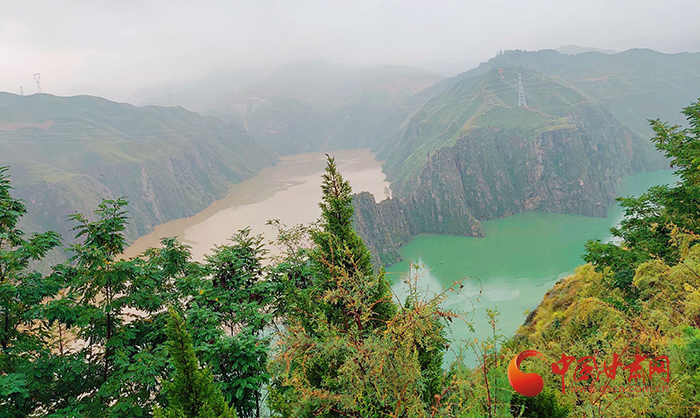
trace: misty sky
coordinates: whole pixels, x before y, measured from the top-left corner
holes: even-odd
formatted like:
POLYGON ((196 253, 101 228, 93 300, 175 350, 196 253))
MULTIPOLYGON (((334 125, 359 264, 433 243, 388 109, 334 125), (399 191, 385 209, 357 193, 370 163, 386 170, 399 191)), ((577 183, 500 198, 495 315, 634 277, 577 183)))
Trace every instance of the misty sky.
POLYGON ((0 90, 18 93, 20 84, 28 94, 37 90, 31 74, 41 71, 43 91, 59 94, 75 92, 101 94, 114 99, 123 99, 140 87, 196 79, 216 70, 272 66, 296 59, 318 58, 358 65, 385 63, 408 64, 429 60, 460 61, 483 61, 493 56, 498 49, 544 49, 569 44, 621 50, 637 47, 647 47, 665 52, 700 51, 700 1, 696 0, 541 0, 501 1, 441 0, 419 1, 319 0, 179 1, 98 0, 66 1, 0 0, 0 90))

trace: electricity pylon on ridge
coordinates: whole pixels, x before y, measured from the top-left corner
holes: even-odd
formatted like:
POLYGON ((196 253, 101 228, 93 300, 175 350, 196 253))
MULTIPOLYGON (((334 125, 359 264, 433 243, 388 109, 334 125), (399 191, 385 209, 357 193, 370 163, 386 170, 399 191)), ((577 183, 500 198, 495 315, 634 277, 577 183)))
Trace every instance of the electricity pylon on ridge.
POLYGON ((20 94, 23 96, 24 95, 23 88, 20 84, 19 89, 20 87, 20 94))
POLYGON ((168 103, 171 107, 172 105, 172 88, 166 88, 166 94, 168 98, 168 103))
POLYGON ((41 84, 40 86, 41 77, 40 73, 35 73, 33 76, 36 82, 37 86, 37 91, 38 93, 42 93, 41 84))
POLYGON ((527 107, 526 99, 525 98, 523 86, 522 81, 521 75, 519 72, 518 77, 519 96, 518 101, 518 107, 527 107))

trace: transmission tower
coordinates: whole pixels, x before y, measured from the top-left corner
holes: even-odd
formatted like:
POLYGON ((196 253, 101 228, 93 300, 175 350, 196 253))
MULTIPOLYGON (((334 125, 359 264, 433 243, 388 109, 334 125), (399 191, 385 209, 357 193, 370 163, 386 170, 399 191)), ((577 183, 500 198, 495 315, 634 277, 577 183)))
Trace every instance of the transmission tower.
POLYGON ((23 88, 20 84, 19 88, 20 86, 20 94, 23 96, 24 95, 23 88))
POLYGON ((168 88, 167 87, 166 92, 168 99, 169 106, 170 105, 172 105, 172 88, 168 88))
POLYGON ((35 73, 33 76, 36 82, 37 86, 37 91, 38 93, 42 93, 41 84, 40 86, 41 77, 40 73, 35 73))
POLYGON ((524 93, 521 75, 519 72, 518 77, 519 96, 518 101, 518 107, 527 107, 526 101, 524 93))

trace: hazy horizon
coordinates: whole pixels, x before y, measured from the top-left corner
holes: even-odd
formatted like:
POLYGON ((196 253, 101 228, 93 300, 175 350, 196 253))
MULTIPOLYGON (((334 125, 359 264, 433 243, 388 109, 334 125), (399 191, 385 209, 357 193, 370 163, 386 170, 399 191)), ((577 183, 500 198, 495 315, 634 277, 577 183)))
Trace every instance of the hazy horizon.
POLYGON ((137 5, 104 1, 82 2, 62 0, 48 3, 35 1, 14 2, 2 0, 0 23, 0 90, 19 94, 19 85, 27 95, 37 91, 32 74, 41 73, 43 91, 57 95, 90 94, 124 102, 140 89, 194 82, 216 72, 264 69, 269 70, 290 61, 317 59, 358 66, 385 64, 413 65, 434 60, 449 62, 485 62, 501 49, 552 49, 568 44, 621 51, 633 48, 649 48, 668 53, 700 51, 700 27, 693 22, 700 11, 700 2, 685 0, 663 2, 594 0, 582 4, 548 0, 527 2, 501 1, 446 2, 439 7, 426 1, 382 2, 363 0, 352 4, 306 0, 292 3, 268 0, 253 3, 210 1, 193 3, 181 1, 147 1, 137 5))

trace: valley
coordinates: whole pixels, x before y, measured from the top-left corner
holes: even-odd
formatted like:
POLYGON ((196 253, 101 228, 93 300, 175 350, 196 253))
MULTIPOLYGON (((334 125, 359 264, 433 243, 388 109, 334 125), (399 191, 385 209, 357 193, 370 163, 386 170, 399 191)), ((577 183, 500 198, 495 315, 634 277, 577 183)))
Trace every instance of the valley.
MULTIPOLYGON (((191 217, 171 221, 155 227, 154 231, 136 240, 124 253, 124 257, 134 257, 149 248, 159 246, 163 237, 177 237, 184 243, 191 246, 194 259, 200 261, 217 245, 225 244, 227 239, 239 230, 250 227, 253 234, 264 234, 266 242, 276 238, 274 229, 266 224, 268 220, 277 219, 289 226, 303 223, 307 224, 316 220, 320 214, 318 203, 321 194, 319 186, 326 159, 324 151, 282 157, 279 163, 263 170, 255 177, 234 185, 223 199, 215 201, 207 208, 191 217)), ((357 149, 330 152, 338 160, 338 166, 356 191, 367 191, 377 196, 383 196, 389 185, 381 169, 381 164, 368 149, 357 149)), ((267 248, 274 255, 279 254, 275 247, 268 244, 267 248)))
POLYGON ((86 214, 95 210, 102 200, 124 197, 130 202, 129 209, 130 222, 126 231, 127 238, 131 241, 148 232, 155 226, 171 220, 193 215, 224 195, 232 185, 255 176, 259 171, 276 163, 279 159, 272 151, 256 143, 251 136, 214 118, 207 118, 179 107, 139 107, 89 96, 58 97, 44 94, 21 96, 0 92, 0 121, 12 123, 0 131, 0 166, 8 166, 19 197, 32 204, 29 214, 23 221, 31 231, 54 230, 66 238, 66 245, 72 243, 68 216, 78 212, 86 214))

